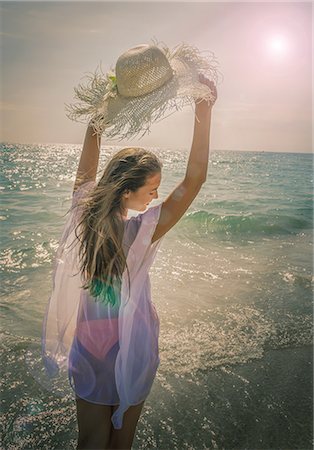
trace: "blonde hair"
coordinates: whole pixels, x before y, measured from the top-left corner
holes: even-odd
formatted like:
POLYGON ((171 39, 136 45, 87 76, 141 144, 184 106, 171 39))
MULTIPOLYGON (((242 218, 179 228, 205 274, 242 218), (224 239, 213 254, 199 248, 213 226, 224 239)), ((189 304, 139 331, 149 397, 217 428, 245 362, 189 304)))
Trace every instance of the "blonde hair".
POLYGON ((146 184, 146 178, 162 170, 162 163, 155 154, 142 148, 134 147, 126 147, 117 152, 108 162, 98 183, 89 193, 86 198, 77 205, 82 207, 82 213, 81 218, 75 229, 75 235, 80 241, 79 255, 80 261, 80 270, 84 277, 83 289, 88 289, 91 295, 107 304, 115 305, 117 301, 114 288, 116 283, 121 286, 122 274, 127 267, 129 286, 130 282, 129 272, 122 244, 124 229, 124 222, 122 218, 123 208, 122 201, 123 193, 128 190, 134 192, 146 184))

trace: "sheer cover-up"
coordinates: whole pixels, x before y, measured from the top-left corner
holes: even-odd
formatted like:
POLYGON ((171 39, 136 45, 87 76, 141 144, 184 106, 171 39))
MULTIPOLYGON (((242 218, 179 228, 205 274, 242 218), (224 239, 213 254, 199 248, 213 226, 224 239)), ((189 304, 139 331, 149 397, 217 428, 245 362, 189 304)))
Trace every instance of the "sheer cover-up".
POLYGON ((43 322, 42 343, 42 357, 49 377, 54 377, 63 369, 67 370, 70 383, 77 396, 94 403, 119 406, 110 419, 115 429, 122 429, 124 412, 132 405, 140 404, 149 394, 160 362, 158 349, 159 327, 159 319, 154 305, 151 300, 151 290, 149 272, 163 237, 151 244, 151 240, 158 222, 162 204, 150 208, 146 211, 125 221, 124 226, 123 246, 127 258, 130 280, 130 292, 127 270, 123 273, 121 286, 115 288, 119 299, 118 304, 114 307, 97 302, 81 286, 83 281, 78 268, 78 254, 79 242, 75 238, 74 229, 80 217, 80 208, 76 207, 78 200, 84 197, 95 186, 97 182, 86 182, 73 195, 72 209, 65 224, 56 254, 52 278, 53 286, 43 322))

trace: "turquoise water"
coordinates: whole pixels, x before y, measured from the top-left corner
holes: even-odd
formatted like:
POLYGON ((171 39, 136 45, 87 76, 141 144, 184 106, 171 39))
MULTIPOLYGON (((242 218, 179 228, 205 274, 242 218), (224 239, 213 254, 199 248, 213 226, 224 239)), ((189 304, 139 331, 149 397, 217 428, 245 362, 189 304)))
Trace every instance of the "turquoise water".
MULTIPOLYGON (((311 376, 313 262, 313 156, 309 154, 238 152, 219 151, 211 153, 207 181, 181 221, 167 234, 151 272, 152 296, 160 318, 160 364, 157 376, 139 423, 133 448, 188 449, 217 448, 304 449, 311 448, 312 389, 311 376)), ((81 146, 77 145, 24 145, 2 144, 3 171, 1 183, 1 238, 2 280, 1 284, 3 385, 1 393, 5 420, 1 424, 5 448, 74 448, 77 432, 74 401, 65 381, 59 397, 47 391, 34 377, 37 367, 31 356, 39 352, 42 317, 51 291, 52 260, 70 202, 81 146)), ((188 155, 187 151, 150 148, 162 158, 164 164, 159 196, 152 206, 165 198, 184 177, 188 155)), ((107 146, 102 149, 100 168, 117 148, 107 146)))

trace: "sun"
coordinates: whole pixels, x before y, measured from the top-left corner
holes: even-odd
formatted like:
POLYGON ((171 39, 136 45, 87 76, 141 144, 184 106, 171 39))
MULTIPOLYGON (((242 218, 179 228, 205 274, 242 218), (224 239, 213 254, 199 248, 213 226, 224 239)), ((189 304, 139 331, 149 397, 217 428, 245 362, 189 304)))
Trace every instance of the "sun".
POLYGON ((266 46, 269 54, 275 57, 283 57, 287 55, 289 50, 289 44, 288 39, 284 35, 278 34, 274 34, 267 39, 266 46))
POLYGON ((274 52, 282 53, 286 48, 286 43, 283 37, 279 36, 275 37, 274 37, 271 42, 271 48, 272 48, 274 52))

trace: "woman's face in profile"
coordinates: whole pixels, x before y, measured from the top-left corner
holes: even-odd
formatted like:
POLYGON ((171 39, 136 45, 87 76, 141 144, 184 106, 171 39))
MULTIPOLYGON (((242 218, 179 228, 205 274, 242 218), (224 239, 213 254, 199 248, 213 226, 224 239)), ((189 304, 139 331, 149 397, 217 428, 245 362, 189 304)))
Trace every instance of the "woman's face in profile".
POLYGON ((157 172, 151 176, 147 177, 145 185, 141 187, 134 192, 130 191, 124 194, 124 200, 123 202, 124 208, 139 211, 145 211, 151 201, 158 198, 158 189, 161 182, 161 172, 157 172))

